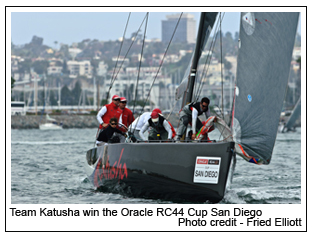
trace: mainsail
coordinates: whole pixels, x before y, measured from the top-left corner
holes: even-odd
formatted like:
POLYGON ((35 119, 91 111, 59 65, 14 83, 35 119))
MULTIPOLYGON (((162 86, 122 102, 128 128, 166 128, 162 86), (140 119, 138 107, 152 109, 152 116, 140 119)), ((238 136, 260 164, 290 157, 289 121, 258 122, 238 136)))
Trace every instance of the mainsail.
POLYGON ((202 12, 201 15, 200 23, 198 31, 197 42, 197 46, 192 56, 192 59, 186 71, 182 81, 176 91, 176 100, 180 99, 184 94, 186 91, 188 87, 189 80, 189 76, 194 76, 193 80, 195 80, 196 72, 190 71, 197 68, 197 64, 199 60, 207 42, 214 24, 216 17, 218 13, 216 12, 202 12), (192 64, 192 69, 191 67, 192 64))
POLYGON ((265 12, 247 13, 241 13, 240 36, 237 72, 237 82, 235 94, 235 101, 233 113, 232 130, 234 140, 239 147, 241 151, 236 151, 244 154, 244 159, 257 163, 269 164, 271 159, 273 149, 276 137, 279 120, 288 81, 290 65, 297 28, 299 13, 295 12, 265 12))

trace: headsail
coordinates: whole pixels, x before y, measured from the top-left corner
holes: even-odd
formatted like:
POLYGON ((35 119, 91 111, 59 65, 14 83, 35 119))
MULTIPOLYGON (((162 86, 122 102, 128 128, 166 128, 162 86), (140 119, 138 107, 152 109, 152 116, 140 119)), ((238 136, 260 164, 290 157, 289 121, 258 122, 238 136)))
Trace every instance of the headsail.
POLYGON ((290 65, 297 28, 299 13, 289 12, 265 12, 247 13, 241 13, 240 36, 237 72, 237 80, 234 113, 232 124, 232 131, 236 144, 240 146, 241 152, 246 154, 244 158, 250 161, 260 162, 266 164, 270 163, 277 132, 278 125, 289 75, 290 65))
POLYGON ((46 115, 46 119, 49 121, 56 121, 56 120, 52 118, 47 114, 46 115))
POLYGON ((290 130, 294 128, 296 121, 299 117, 301 112, 301 97, 300 97, 295 106, 285 126, 286 129, 290 130))
MULTIPOLYGON (((176 100, 180 99, 184 94, 187 89, 189 80, 190 72, 192 75, 191 68, 191 63, 192 65, 192 70, 194 65, 196 69, 199 60, 207 42, 214 24, 216 17, 218 13, 216 12, 202 12, 201 15, 200 23, 198 31, 196 47, 194 52, 190 63, 185 74, 181 83, 177 89, 176 92, 176 100)), ((194 73, 194 77, 195 79, 195 75, 194 73)))

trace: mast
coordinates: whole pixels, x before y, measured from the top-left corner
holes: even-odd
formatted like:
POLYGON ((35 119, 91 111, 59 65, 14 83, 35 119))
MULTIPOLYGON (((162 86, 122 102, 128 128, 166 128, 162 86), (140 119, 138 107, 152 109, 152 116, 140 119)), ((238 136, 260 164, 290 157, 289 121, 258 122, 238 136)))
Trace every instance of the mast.
POLYGON ((195 81, 197 69, 198 62, 200 55, 200 48, 203 29, 205 13, 201 13, 199 28, 198 30, 196 44, 194 53, 194 57, 192 63, 191 68, 188 85, 188 89, 186 95, 186 104, 190 103, 192 100, 193 92, 195 81))
POLYGON ((97 106, 96 97, 97 99, 96 94, 96 90, 95 77, 93 77, 93 110, 96 110, 97 109, 96 104, 97 106))
POLYGON ((61 101, 61 92, 60 83, 58 83, 58 107, 60 111, 61 101))
POLYGON ((37 78, 35 75, 34 80, 35 80, 34 83, 34 101, 35 111, 35 115, 37 115, 37 106, 38 92, 37 78))
POLYGON ((201 56, 203 50, 210 34, 210 33, 215 21, 215 19, 218 13, 216 12, 202 12, 201 14, 199 27, 198 30, 196 43, 195 47, 193 60, 191 66, 190 72, 187 89, 185 98, 182 103, 182 107, 186 104, 192 102, 193 92, 196 76, 198 63, 201 56))

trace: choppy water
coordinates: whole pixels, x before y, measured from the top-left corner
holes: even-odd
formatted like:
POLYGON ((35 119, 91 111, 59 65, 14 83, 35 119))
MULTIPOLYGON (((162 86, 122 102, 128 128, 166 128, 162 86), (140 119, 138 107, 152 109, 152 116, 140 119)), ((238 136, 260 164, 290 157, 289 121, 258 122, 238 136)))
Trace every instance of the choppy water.
MULTIPOLYGON (((11 130, 11 200, 11 204, 55 204, 126 203, 130 204, 137 203, 171 203, 167 201, 130 198, 115 194, 96 192, 86 177, 84 166, 86 151, 93 147, 96 129, 64 129, 60 131, 43 131, 36 129, 30 130, 11 130)), ((301 203, 301 133, 300 128, 295 132, 278 134, 271 164, 259 166, 247 163, 238 156, 232 184, 221 203, 301 203)), ((10 155, 7 153, 7 162, 9 162, 10 155)))

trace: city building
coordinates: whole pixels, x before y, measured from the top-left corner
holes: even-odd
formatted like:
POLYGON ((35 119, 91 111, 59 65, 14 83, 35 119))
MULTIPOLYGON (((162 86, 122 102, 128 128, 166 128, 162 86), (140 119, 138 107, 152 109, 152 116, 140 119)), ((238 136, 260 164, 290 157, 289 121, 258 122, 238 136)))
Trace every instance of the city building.
POLYGON ((106 62, 102 61, 100 62, 99 62, 97 70, 97 74, 98 76, 102 76, 105 77, 107 73, 108 65, 104 63, 106 62))
MULTIPOLYGON (((161 76, 153 83, 155 77, 150 74, 150 75, 146 72, 147 74, 143 73, 146 75, 140 77, 139 82, 136 76, 129 74, 118 74, 113 86, 110 90, 110 97, 115 94, 122 96, 127 98, 129 102, 135 99, 138 101, 145 101, 146 99, 152 103, 151 108, 159 107, 161 102, 165 99, 162 93, 166 90, 165 85, 171 83, 171 78, 165 78, 161 76), (135 89, 137 85, 137 90, 135 89)), ((106 99, 106 95, 110 86, 111 80, 105 80, 104 86, 100 88, 100 94, 105 96, 100 96, 106 99)), ((107 78, 110 78, 109 74, 107 78)))
POLYGON ((47 69, 47 75, 60 75, 62 72, 63 68, 62 64, 63 66, 63 60, 54 58, 50 58, 52 59, 49 59, 49 67, 47 69))
POLYGON ((62 73, 62 68, 64 67, 60 66, 58 66, 52 65, 48 67, 47 70, 47 75, 58 75, 62 73))
MULTIPOLYGON (((186 13, 187 14, 183 14, 181 18, 173 40, 173 42, 195 43, 196 35, 196 22, 193 15, 186 13)), ((165 42, 169 42, 171 38, 177 23, 180 16, 180 14, 174 14, 172 15, 168 15, 166 16, 167 20, 163 20, 162 23, 162 41, 165 42)))
POLYGON ((13 73, 18 71, 18 65, 21 60, 22 62, 22 58, 19 56, 12 55, 11 58, 11 72, 13 73))
MULTIPOLYGON (((140 76, 146 77, 148 76, 155 77, 156 75, 161 76, 161 72, 158 67, 141 67, 140 70, 140 76), (158 71, 158 75, 157 73, 158 71)), ((139 71, 137 67, 127 67, 125 70, 127 76, 131 76, 134 77, 138 75, 139 71)))
POLYGON ((79 76, 85 76, 88 78, 92 78, 92 71, 91 62, 86 60, 82 61, 68 61, 67 64, 68 69, 70 73, 69 76, 71 78, 76 78, 79 76))

